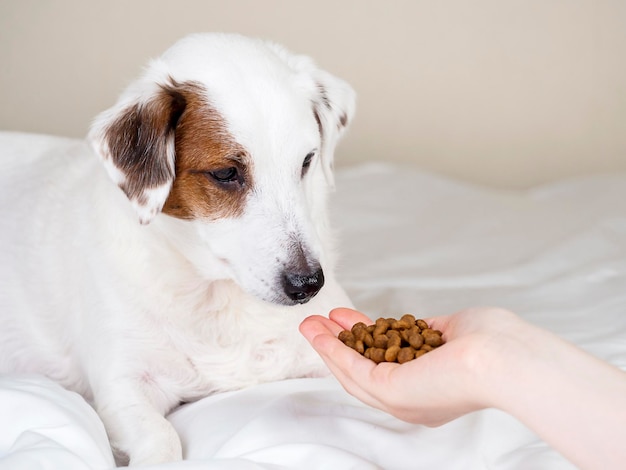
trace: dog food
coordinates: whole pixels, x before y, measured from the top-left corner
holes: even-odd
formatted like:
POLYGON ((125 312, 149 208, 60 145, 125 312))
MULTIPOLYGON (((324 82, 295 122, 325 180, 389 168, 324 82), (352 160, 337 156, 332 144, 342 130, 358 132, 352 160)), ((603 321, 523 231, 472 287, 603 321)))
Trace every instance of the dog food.
POLYGON ((356 323, 350 330, 344 330, 339 333, 338 337, 344 344, 377 363, 384 362, 396 362, 401 364, 414 359, 444 344, 441 331, 431 329, 424 320, 416 319, 412 314, 405 314, 399 320, 392 318, 378 318, 374 324, 368 325, 361 322, 356 323))

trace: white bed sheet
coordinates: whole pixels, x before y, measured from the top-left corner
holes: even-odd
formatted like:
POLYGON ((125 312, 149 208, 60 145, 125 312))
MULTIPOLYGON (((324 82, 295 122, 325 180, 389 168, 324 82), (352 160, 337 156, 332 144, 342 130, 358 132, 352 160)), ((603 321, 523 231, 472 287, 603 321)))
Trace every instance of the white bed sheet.
MULTIPOLYGON (((341 248, 340 277, 357 306, 373 317, 411 312, 420 315, 445 314, 472 305, 499 305, 512 309, 530 321, 551 330, 626 371, 626 174, 594 176, 556 183, 526 191, 503 191, 470 185, 406 167, 377 163, 339 170, 332 205, 341 248)), ((311 469, 334 468, 387 469, 427 468, 462 469, 567 469, 574 467, 514 419, 494 409, 477 412, 435 429, 404 423, 355 401, 332 378, 290 380, 212 396, 174 411, 169 418, 182 436, 187 461, 151 467, 162 469, 311 469)), ((102 424, 95 413, 81 398, 40 377, 0 377, 0 470, 36 468, 71 469, 112 468, 113 461, 102 424)), ((28 141, 29 145, 62 147, 72 140, 22 134, 0 133, 0 149, 28 141)))

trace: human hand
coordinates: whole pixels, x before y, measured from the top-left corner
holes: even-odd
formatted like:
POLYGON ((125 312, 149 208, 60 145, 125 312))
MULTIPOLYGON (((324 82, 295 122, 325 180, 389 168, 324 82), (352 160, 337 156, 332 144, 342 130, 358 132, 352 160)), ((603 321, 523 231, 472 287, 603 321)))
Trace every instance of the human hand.
POLYGON ((300 331, 317 351, 346 390, 360 400, 406 421, 431 426, 438 426, 470 412, 491 406, 489 369, 493 361, 498 361, 497 349, 505 346, 502 339, 507 332, 514 331, 524 324, 513 314, 505 310, 492 308, 470 309, 448 316, 426 319, 430 326, 443 332, 444 345, 419 358, 401 365, 396 363, 375 363, 345 345, 336 338, 342 329, 350 329, 355 322, 373 323, 368 317, 354 310, 341 308, 331 311, 328 318, 317 316, 309 317, 302 322, 300 331))
POLYGON ((382 362, 378 365, 342 343, 336 336, 341 330, 350 328, 355 322, 373 323, 366 316, 356 311, 343 308, 331 311, 328 318, 317 316, 308 317, 300 324, 300 330, 347 391, 362 401, 406 421, 429 426, 438 426, 470 412, 489 407, 501 409, 516 417, 580 468, 623 468, 626 456, 622 437, 626 431, 626 375, 624 371, 594 356, 549 332, 524 321, 511 312, 495 308, 468 309, 449 316, 425 318, 431 327, 442 331, 445 344, 418 358, 403 364, 382 362), (594 409, 588 413, 580 413, 581 407, 594 409))

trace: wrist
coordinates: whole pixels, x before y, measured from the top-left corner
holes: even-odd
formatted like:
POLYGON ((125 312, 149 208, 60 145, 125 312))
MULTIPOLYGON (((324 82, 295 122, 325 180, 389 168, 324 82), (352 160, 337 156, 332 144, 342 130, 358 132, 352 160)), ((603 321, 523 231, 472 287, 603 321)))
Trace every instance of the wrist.
POLYGON ((554 340, 558 339, 548 332, 541 329, 504 310, 493 322, 494 326, 488 333, 483 335, 480 348, 476 348, 476 357, 471 359, 474 364, 473 369, 479 378, 481 394, 484 408, 496 408, 517 416, 520 396, 525 394, 529 387, 537 387, 546 380, 541 375, 550 373, 545 369, 545 362, 549 361, 554 340))

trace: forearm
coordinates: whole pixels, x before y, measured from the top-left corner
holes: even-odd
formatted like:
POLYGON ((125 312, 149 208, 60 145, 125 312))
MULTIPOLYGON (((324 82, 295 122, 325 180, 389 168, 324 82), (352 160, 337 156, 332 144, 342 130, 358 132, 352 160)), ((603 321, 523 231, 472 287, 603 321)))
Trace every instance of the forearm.
POLYGON ((516 339, 521 342, 502 352, 502 357, 492 362, 492 366, 497 369, 490 374, 493 379, 491 391, 495 405, 519 419, 548 443, 579 467, 587 469, 596 468, 601 469, 624 468, 626 460, 626 373, 600 360, 550 333, 526 324, 516 339))

